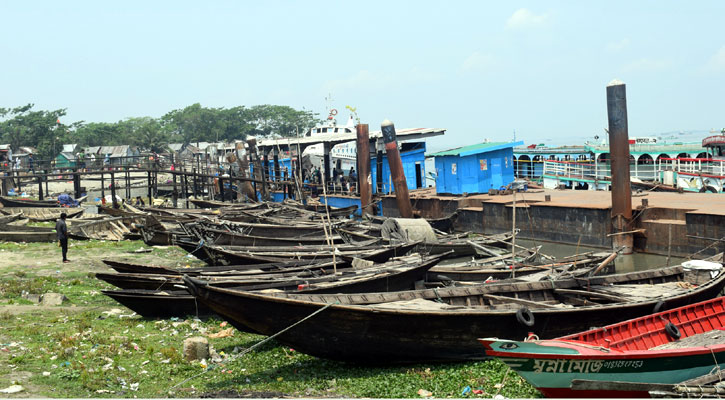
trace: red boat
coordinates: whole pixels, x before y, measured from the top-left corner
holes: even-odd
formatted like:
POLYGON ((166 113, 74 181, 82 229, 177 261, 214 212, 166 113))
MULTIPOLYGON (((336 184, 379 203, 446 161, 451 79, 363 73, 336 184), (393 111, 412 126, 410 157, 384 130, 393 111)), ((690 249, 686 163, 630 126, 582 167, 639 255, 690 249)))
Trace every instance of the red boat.
POLYGON ((706 301, 551 340, 538 340, 516 341, 493 339, 478 339, 485 347, 486 354, 499 358, 547 397, 649 397, 648 384, 676 384, 702 376, 725 367, 725 296, 706 301), (572 385, 572 380, 583 380, 596 383, 585 390, 576 390, 572 385))

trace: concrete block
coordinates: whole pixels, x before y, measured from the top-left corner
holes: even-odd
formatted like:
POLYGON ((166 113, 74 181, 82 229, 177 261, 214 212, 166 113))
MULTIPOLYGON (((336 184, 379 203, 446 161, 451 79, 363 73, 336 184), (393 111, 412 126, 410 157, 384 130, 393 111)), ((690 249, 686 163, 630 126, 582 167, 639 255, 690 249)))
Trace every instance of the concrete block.
POLYGON ((40 303, 41 301, 41 295, 37 294, 29 293, 25 293, 24 291, 21 296, 22 298, 32 302, 35 303, 40 303))
POLYGON ((183 349, 184 357, 187 361, 191 361, 205 359, 209 359, 209 343, 207 339, 203 337, 192 337, 185 340, 183 345, 183 349))
POLYGON ((49 306, 59 306, 68 299, 62 294, 58 293, 47 293, 42 296, 42 305, 49 306))

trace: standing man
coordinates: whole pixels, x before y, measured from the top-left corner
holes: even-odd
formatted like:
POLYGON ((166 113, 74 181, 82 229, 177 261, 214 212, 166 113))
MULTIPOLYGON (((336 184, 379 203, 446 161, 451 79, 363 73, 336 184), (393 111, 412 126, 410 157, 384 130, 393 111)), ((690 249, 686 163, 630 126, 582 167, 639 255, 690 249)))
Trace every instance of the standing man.
POLYGON ((59 221, 57 220, 55 229, 56 231, 60 246, 62 250, 63 263, 67 263, 71 261, 67 259, 68 241, 68 237, 66 221, 67 213, 61 213, 59 221))

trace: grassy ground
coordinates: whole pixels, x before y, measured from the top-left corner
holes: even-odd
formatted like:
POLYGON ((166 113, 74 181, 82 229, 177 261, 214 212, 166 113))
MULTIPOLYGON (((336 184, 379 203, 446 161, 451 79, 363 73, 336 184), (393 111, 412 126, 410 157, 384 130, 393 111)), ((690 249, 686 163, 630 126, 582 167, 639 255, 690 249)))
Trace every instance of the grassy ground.
POLYGON ((69 264, 59 263, 60 249, 55 244, 0 244, 0 258, 5 260, 0 268, 0 390, 16 383, 24 387, 23 391, 5 397, 197 397, 210 394, 227 397, 239 395, 256 396, 418 398, 430 393, 433 397, 491 397, 497 394, 509 397, 535 397, 537 392, 501 363, 496 361, 380 367, 357 366, 310 357, 271 341, 243 355, 244 350, 262 341, 264 337, 235 331, 220 319, 199 320, 195 318, 159 320, 142 319, 99 292, 110 286, 94 278, 93 273, 109 270, 100 262, 103 257, 128 258, 141 262, 183 266, 199 264, 174 247, 153 249, 150 253, 130 253, 146 246, 139 242, 89 242, 72 242, 68 257, 75 261, 69 264), (213 359, 206 363, 185 361, 182 356, 183 340, 194 335, 207 337, 214 351, 213 359), (39 294, 55 292, 64 294, 68 299, 61 307, 49 307, 35 304, 21 297, 24 292, 39 294), (473 390, 463 395, 466 386, 473 390))

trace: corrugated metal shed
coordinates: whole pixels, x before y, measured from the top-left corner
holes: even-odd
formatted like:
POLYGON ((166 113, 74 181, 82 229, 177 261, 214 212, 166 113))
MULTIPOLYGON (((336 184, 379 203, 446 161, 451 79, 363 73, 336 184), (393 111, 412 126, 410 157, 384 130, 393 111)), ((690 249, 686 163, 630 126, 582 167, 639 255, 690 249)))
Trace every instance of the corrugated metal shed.
POLYGON ((433 157, 448 156, 459 156, 464 157, 470 155, 484 153, 506 148, 513 148, 514 146, 523 145, 523 142, 490 142, 486 143, 483 143, 460 147, 428 155, 433 157))
POLYGON ((484 193, 491 189, 498 189, 507 185, 514 180, 513 146, 523 145, 523 142, 493 142, 471 145, 435 153, 430 155, 435 157, 436 175, 436 193, 461 194, 465 193, 484 193))

